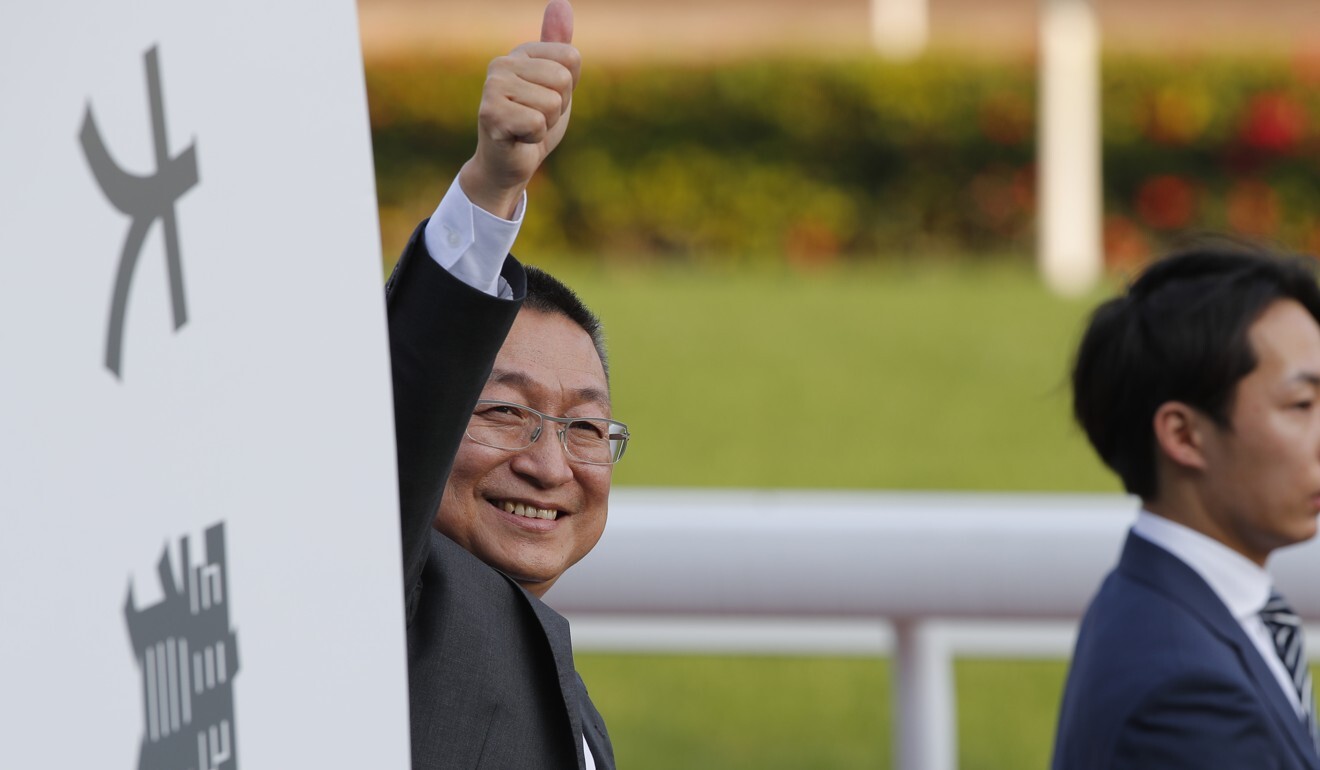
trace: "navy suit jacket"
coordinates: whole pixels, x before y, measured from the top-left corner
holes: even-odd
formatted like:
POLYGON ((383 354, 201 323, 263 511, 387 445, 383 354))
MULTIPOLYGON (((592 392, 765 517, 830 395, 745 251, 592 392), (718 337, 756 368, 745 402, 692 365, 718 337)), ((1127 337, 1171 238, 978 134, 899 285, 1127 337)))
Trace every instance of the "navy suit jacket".
POLYGON ((613 750, 603 723, 575 670, 567 621, 508 577, 485 564, 431 526, 468 420, 525 294, 524 269, 510 256, 502 273, 514 293, 514 300, 501 300, 469 287, 436 264, 424 248, 424 223, 416 231, 387 286, 404 564, 413 767, 419 770, 562 770, 585 767, 584 737, 600 770, 614 770, 613 750))
POLYGON ((1061 708, 1052 767, 1056 770, 1085 770, 1104 768, 1158 768, 1272 770, 1320 770, 1320 761, 1311 737, 1260 654, 1222 601, 1196 572, 1168 551, 1134 534, 1129 534, 1117 568, 1107 577, 1083 618, 1061 708))

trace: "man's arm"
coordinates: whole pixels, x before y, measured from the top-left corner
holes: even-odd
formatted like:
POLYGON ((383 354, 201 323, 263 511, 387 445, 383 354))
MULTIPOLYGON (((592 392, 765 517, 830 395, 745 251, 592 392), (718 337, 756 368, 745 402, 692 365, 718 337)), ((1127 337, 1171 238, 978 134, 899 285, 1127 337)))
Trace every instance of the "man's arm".
MULTIPOLYGON (((451 255, 435 254, 427 247, 435 235, 450 240, 442 229, 431 230, 429 221, 415 232, 387 285, 387 308, 392 366, 405 588, 409 620, 427 554, 432 521, 470 414, 518 309, 525 287, 521 266, 511 258, 467 260, 487 244, 473 244, 448 265, 441 266, 451 255), (509 299, 497 299, 501 282, 509 289, 509 299)), ((481 100, 477 151, 459 173, 459 187, 471 204, 483 210, 472 215, 508 219, 518 209, 531 176, 562 138, 567 127, 572 91, 579 73, 579 53, 571 46, 572 12, 566 0, 551 0, 546 10, 541 42, 525 44, 491 63, 481 100)))
POLYGON ((465 284, 443 269, 425 253, 419 228, 391 281, 387 303, 393 385, 402 538, 408 618, 412 617, 417 587, 427 553, 430 525, 465 426, 499 349, 517 313, 526 284, 519 264, 509 259, 503 274, 513 290, 513 299, 501 300, 465 284))

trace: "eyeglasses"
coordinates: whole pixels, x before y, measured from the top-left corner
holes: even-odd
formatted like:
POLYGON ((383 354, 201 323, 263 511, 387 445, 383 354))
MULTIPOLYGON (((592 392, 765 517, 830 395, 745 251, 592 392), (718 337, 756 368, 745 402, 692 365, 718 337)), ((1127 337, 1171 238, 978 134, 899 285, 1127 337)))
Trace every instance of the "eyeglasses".
POLYGON ((541 436, 546 420, 561 425, 556 431, 568 457, 579 462, 596 465, 609 465, 617 462, 624 454, 630 436, 626 424, 607 418, 571 418, 551 416, 526 406, 497 400, 479 400, 466 430, 467 437, 481 445, 511 451, 519 451, 529 447, 541 436))

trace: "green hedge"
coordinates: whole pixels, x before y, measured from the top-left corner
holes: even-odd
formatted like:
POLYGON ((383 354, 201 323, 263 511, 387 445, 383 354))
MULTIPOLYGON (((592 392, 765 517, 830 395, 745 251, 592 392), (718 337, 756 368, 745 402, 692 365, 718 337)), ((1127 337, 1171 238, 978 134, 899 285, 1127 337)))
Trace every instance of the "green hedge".
MULTIPOLYGON (((588 67, 583 73, 569 137, 539 176, 520 250, 585 253, 600 259, 641 254, 664 258, 715 254, 726 260, 788 259, 800 263, 828 262, 840 257, 1029 254, 1035 237, 1035 63, 929 57, 909 66, 868 59, 744 61, 696 66, 679 64, 588 67)), ((1319 74, 1310 64, 1279 59, 1158 61, 1124 58, 1105 61, 1103 72, 1106 246, 1114 260, 1139 258, 1191 229, 1231 230, 1311 251, 1320 247, 1319 74)), ((398 245, 418 216, 425 216, 472 147, 485 61, 407 61, 372 65, 366 72, 387 248, 398 245)))

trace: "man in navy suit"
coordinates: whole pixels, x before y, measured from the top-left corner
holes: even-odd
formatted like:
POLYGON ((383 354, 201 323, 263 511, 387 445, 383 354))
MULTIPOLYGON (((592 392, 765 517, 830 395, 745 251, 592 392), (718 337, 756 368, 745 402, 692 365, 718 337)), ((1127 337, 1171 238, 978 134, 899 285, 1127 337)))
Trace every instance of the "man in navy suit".
POLYGON ((1320 291, 1308 264, 1264 255, 1209 249, 1180 254, 1154 264, 1121 296, 1098 307, 1082 340, 1073 371, 1074 413, 1097 452, 1143 505, 1114 571, 1106 578, 1083 619, 1060 713, 1053 763, 1055 770, 1099 768, 1318 768, 1311 686, 1298 619, 1274 589, 1265 565, 1272 550, 1314 537, 1320 502, 1320 291))

